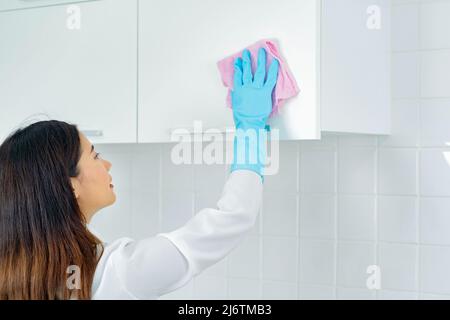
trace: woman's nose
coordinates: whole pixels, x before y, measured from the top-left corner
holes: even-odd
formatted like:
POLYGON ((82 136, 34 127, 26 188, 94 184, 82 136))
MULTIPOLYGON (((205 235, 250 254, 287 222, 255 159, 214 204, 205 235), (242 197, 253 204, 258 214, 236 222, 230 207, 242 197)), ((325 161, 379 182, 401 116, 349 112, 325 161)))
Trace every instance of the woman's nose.
POLYGON ((109 171, 112 166, 112 165, 109 161, 105 160, 103 161, 105 161, 107 170, 109 171))

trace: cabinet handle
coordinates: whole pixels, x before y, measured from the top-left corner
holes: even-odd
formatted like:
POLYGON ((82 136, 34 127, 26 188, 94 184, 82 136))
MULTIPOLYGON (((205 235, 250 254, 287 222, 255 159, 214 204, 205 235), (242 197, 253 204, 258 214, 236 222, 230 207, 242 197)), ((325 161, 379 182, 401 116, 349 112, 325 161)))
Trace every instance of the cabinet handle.
POLYGON ((103 136, 103 131, 101 130, 81 130, 81 132, 87 136, 95 136, 93 137, 103 136))
MULTIPOLYGON (((189 133, 190 134, 194 134, 194 130, 194 128, 192 127, 172 127, 174 128, 169 128, 168 131, 171 135, 174 131, 177 131, 181 129, 185 131, 187 130, 189 133)), ((233 127, 228 127, 226 128, 221 128, 218 133, 233 133, 235 132, 235 128, 233 127)), ((207 133, 208 128, 206 128, 201 129, 203 130, 197 131, 195 133, 199 133, 202 134, 207 133)), ((213 129, 211 128, 209 128, 209 129, 213 129)))

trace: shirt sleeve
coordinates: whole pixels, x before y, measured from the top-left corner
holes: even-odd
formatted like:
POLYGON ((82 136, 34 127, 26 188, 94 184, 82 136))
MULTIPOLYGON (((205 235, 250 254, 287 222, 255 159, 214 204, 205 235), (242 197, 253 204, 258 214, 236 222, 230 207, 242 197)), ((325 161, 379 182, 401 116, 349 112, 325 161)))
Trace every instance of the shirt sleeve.
POLYGON ((153 237, 138 241, 133 241, 115 252, 113 261, 118 277, 122 282, 125 290, 139 298, 163 295, 183 286, 195 276, 207 268, 220 261, 236 247, 255 224, 261 206, 263 186, 261 176, 251 170, 237 170, 231 172, 215 208, 206 208, 201 210, 183 226, 170 232, 160 233, 153 237))

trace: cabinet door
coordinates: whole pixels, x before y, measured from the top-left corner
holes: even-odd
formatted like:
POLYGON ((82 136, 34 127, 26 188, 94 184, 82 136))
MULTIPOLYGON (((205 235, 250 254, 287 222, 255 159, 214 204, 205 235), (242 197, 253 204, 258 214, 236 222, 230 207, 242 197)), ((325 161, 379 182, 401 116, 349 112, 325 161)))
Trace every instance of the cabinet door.
POLYGON ((0 11, 5 10, 9 10, 27 8, 43 6, 53 5, 57 4, 83 2, 86 1, 91 1, 89 0, 1 0, 0 3, 0 11))
POLYGON ((390 0, 322 0, 323 4, 322 18, 321 105, 321 131, 375 134, 390 134, 390 0))
POLYGON ((195 120, 201 120, 203 129, 214 128, 222 130, 229 127, 233 128, 232 111, 226 107, 227 89, 223 86, 216 63, 223 58, 238 51, 259 40, 269 38, 278 40, 282 54, 287 61, 298 82, 301 92, 297 97, 292 99, 281 109, 282 114, 269 121, 273 129, 279 127, 281 139, 315 139, 320 137, 318 122, 317 86, 318 44, 318 18, 320 11, 320 1, 312 0, 280 0, 276 1, 242 0, 147 0, 139 2, 139 127, 138 142, 151 142, 170 141, 171 130, 178 128, 192 128, 195 120))
POLYGON ((137 2, 128 0, 105 0, 101 1, 78 3, 77 8, 67 11, 68 5, 62 5, 13 11, 0 12, 0 105, 2 116, 0 120, 0 136, 3 140, 9 132, 24 121, 37 114, 47 115, 51 118, 76 123, 93 142, 136 142, 137 42, 137 2), (74 17, 74 10, 78 12, 80 20, 74 17), (77 29, 77 20, 81 28, 77 29))

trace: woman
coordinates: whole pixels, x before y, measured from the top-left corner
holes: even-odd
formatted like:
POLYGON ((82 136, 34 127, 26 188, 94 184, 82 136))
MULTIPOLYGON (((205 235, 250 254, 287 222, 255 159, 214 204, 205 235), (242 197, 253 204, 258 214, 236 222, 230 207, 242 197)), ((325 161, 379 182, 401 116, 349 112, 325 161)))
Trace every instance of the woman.
MULTIPOLYGON (((121 238, 111 243, 103 243, 88 230, 87 226, 93 215, 101 209, 114 203, 116 198, 111 185, 112 177, 108 174, 112 164, 101 158, 87 138, 72 124, 54 120, 38 122, 16 131, 6 138, 0 147, 0 299, 155 299, 186 284, 192 277, 224 258, 241 240, 254 224, 261 204, 265 150, 265 144, 260 147, 256 143, 240 144, 245 137, 236 133, 234 143, 234 157, 230 174, 216 208, 207 208, 200 211, 183 226, 169 233, 160 233, 153 237, 138 241, 128 238, 121 238), (247 148, 254 148, 259 156, 257 163, 251 163, 244 154, 252 151, 247 148)), ((234 86, 232 96, 234 121, 237 129, 254 130, 258 136, 265 130, 266 121, 272 109, 272 93, 275 86, 278 72, 278 61, 274 60, 266 76, 266 52, 261 48, 258 54, 258 66, 253 78, 251 67, 251 56, 247 50, 235 62, 234 86)))

